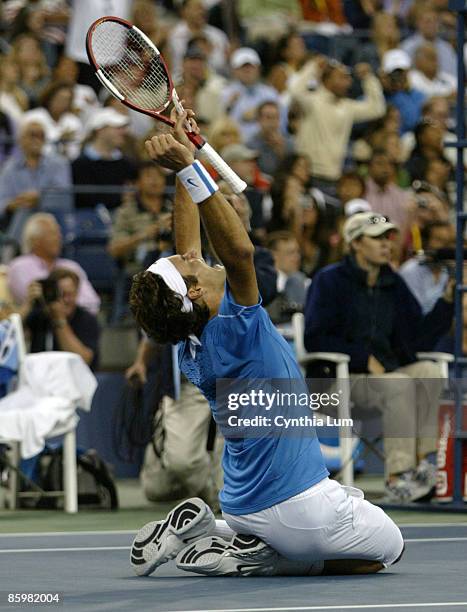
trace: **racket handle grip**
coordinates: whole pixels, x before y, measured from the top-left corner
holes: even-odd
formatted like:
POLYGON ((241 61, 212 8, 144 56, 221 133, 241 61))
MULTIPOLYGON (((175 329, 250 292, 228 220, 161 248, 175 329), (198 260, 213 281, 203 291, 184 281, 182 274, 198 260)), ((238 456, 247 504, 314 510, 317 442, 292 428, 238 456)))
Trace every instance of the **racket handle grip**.
POLYGON ((222 178, 227 182, 234 193, 240 193, 244 191, 247 185, 230 167, 215 150, 209 143, 205 142, 200 151, 222 178))

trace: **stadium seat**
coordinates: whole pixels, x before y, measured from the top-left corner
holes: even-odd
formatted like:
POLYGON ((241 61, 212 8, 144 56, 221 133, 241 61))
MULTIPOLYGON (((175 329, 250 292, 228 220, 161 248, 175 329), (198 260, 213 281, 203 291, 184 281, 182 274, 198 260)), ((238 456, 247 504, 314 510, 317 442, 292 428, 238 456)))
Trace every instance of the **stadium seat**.
POLYGON ((65 214, 58 218, 64 237, 64 255, 78 263, 86 272, 90 281, 97 291, 108 292, 113 292, 118 271, 115 261, 106 250, 111 230, 111 217, 105 206, 98 206, 91 209, 81 209, 69 214, 65 214))

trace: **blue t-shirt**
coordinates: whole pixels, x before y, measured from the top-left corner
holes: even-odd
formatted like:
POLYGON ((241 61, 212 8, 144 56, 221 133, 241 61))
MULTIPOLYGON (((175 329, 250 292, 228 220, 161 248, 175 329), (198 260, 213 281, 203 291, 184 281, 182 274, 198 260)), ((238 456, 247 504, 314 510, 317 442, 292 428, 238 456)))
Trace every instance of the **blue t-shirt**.
MULTIPOLYGON (((200 389, 209 402, 215 419, 217 415, 216 398, 216 379, 291 379, 305 383, 291 348, 275 328, 261 303, 247 307, 236 304, 227 284, 218 314, 209 321, 203 331, 194 360, 191 355, 188 342, 181 343, 179 349, 180 368, 187 378, 200 389)), ((307 435, 292 436, 285 430, 273 437, 247 438, 226 438, 223 457, 224 487, 220 494, 221 508, 227 513, 238 515, 257 512, 281 502, 305 490, 328 476, 317 437, 310 429, 307 435)))

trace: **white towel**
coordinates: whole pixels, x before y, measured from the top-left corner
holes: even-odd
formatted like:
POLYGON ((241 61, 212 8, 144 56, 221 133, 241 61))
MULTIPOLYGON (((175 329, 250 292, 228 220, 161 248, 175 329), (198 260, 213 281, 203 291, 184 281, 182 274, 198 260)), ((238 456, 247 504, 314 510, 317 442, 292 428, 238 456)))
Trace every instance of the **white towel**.
POLYGON ((0 440, 13 440, 21 442, 21 457, 29 458, 40 452, 45 447, 45 439, 74 427, 79 419, 75 412, 77 406, 89 412, 94 393, 97 387, 96 379, 81 357, 73 353, 59 351, 28 354, 25 358, 21 374, 21 383, 19 389, 0 400, 0 440))

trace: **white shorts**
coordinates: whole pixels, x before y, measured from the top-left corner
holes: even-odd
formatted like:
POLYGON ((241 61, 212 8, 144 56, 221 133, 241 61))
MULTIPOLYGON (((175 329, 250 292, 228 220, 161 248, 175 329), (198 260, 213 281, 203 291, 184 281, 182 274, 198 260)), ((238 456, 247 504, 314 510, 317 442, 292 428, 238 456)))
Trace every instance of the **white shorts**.
POLYGON ((363 492, 353 487, 344 487, 336 481, 326 478, 317 484, 297 495, 271 507, 255 513, 244 515, 234 515, 223 513, 224 518, 231 529, 238 533, 254 534, 289 560, 318 561, 344 559, 361 559, 379 562, 386 566, 393 564, 402 554, 404 543, 400 530, 382 509, 365 500, 363 492))

